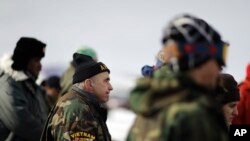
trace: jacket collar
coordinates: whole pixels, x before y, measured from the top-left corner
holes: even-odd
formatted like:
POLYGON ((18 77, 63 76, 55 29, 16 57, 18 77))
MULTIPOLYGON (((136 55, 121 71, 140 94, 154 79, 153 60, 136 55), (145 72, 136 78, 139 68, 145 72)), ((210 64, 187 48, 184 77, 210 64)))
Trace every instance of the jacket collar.
POLYGON ((97 106, 101 107, 101 104, 98 100, 96 96, 91 93, 84 91, 76 86, 73 85, 72 88, 73 91, 77 92, 80 96, 84 97, 90 102, 97 106))

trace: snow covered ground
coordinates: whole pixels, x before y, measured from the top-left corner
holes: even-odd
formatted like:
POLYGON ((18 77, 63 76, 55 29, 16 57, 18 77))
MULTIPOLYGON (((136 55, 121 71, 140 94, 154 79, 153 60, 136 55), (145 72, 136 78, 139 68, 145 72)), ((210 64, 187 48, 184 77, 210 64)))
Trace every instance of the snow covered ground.
POLYGON ((114 141, 125 141, 129 130, 133 123, 135 118, 135 114, 130 110, 123 108, 114 108, 109 111, 109 113, 107 121, 107 125, 109 129, 110 135, 111 133, 112 139, 114 141))

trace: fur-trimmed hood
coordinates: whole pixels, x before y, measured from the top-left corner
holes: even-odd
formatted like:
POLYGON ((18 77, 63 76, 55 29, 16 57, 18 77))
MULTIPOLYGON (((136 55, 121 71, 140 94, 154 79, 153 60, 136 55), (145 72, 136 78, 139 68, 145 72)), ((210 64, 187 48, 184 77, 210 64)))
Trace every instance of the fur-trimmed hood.
POLYGON ((11 66, 13 64, 12 55, 13 54, 4 54, 2 58, 0 60, 0 69, 5 73, 11 76, 14 80, 18 81, 22 81, 28 79, 29 77, 22 71, 13 70, 11 66))

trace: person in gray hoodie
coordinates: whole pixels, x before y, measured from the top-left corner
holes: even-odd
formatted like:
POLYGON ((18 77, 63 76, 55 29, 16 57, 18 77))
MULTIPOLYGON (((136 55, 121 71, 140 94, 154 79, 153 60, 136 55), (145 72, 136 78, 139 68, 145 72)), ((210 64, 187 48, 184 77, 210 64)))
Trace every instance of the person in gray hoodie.
POLYGON ((41 70, 41 59, 44 57, 46 44, 34 38, 26 37, 21 37, 18 41, 14 50, 13 55, 9 55, 3 56, 0 66, 0 132, 0 141, 38 141, 41 135, 43 127, 46 121, 48 114, 48 107, 44 98, 45 95, 42 90, 35 82, 41 70))

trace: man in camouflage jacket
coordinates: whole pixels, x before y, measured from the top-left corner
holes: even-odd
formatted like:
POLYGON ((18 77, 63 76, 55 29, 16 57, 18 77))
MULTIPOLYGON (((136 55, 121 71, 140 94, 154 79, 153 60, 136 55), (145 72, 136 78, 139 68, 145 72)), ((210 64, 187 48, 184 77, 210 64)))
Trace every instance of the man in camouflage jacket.
POLYGON ((51 112, 49 116, 42 136, 40 141, 95 141, 99 140, 106 141, 111 141, 111 137, 107 128, 106 123, 107 115, 107 111, 102 104, 108 101, 110 91, 113 89, 110 83, 109 73, 110 73, 109 69, 102 63, 93 61, 91 57, 81 54, 75 53, 73 57, 74 57, 74 62, 76 66, 76 70, 73 79, 73 85, 72 90, 61 97, 56 105, 51 112))
POLYGON ((225 61, 223 56, 226 45, 221 39, 219 34, 210 26, 205 21, 189 15, 183 15, 171 21, 164 32, 163 43, 163 48, 158 57, 161 63, 160 68, 153 72, 151 76, 146 76, 138 80, 136 87, 132 91, 129 100, 132 110, 138 115, 128 135, 127 141, 224 141, 228 140, 227 133, 227 129, 223 115, 215 100, 212 96, 221 67, 225 65, 225 61))

